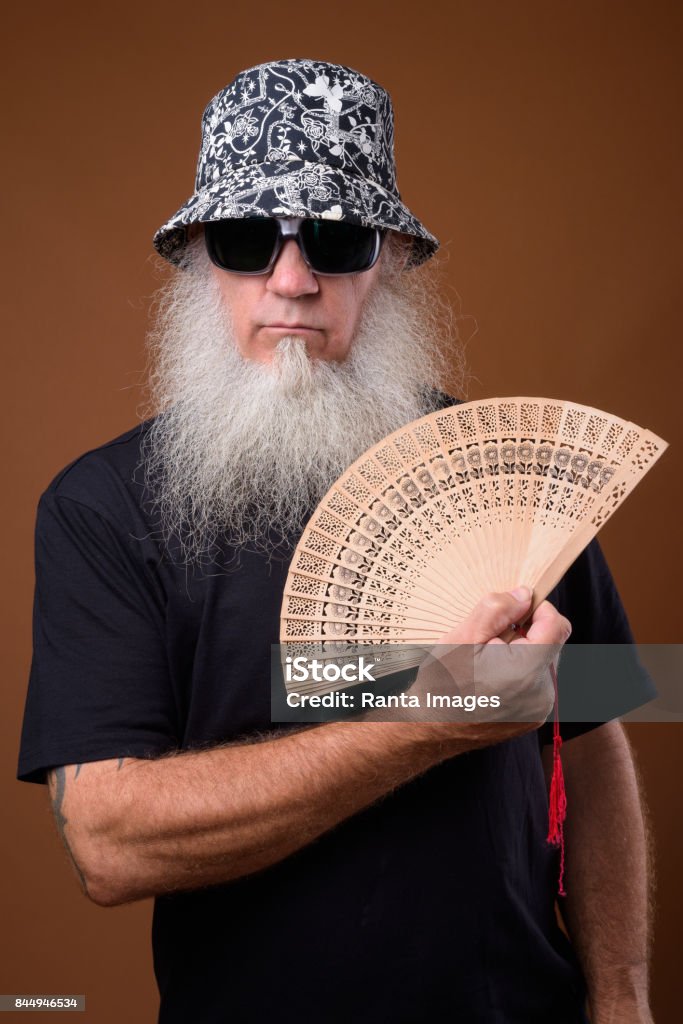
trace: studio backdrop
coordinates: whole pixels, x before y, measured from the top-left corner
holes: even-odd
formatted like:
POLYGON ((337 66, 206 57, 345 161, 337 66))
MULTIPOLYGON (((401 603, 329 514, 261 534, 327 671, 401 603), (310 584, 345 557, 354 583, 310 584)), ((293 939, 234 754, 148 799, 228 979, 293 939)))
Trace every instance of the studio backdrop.
MULTIPOLYGON (((41 0, 5 11, 4 82, 4 332, 5 498, 3 606, 5 680, 1 729, 3 807, 1 992, 85 993, 88 1021, 154 1021, 157 1003, 150 953, 151 901, 105 911, 83 898, 52 823, 45 789, 13 781, 30 659, 34 518, 39 496, 59 469, 83 452, 130 428, 139 419, 150 298, 167 272, 150 248, 153 233, 192 191, 201 113, 209 99, 243 67, 282 57, 313 57, 344 63, 378 80, 394 97, 399 188, 406 203, 441 241, 442 274, 469 366, 468 398, 519 395, 553 397, 595 406, 650 428, 669 442, 670 449, 600 536, 639 643, 680 643, 681 322, 681 6, 659 0, 628 3, 455 2, 448 5, 280 4, 198 6, 172 1, 95 6, 82 0, 59 6, 41 0)), ((629 726, 650 811, 659 874, 652 1001, 658 1024, 678 1019, 681 831, 676 783, 683 770, 682 732, 678 723, 629 726)))

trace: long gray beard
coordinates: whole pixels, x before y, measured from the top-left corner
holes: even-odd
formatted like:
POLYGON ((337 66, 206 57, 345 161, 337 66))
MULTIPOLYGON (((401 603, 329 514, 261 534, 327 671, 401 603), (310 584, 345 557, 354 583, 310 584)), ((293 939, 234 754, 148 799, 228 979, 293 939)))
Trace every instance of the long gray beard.
POLYGON ((158 412, 143 442, 142 465, 151 511, 156 515, 162 537, 182 562, 209 565, 225 559, 226 545, 233 550, 248 546, 268 554, 286 547, 298 538, 313 509, 338 477, 364 451, 392 431, 437 407, 438 399, 433 389, 441 384, 444 372, 443 318, 448 312, 437 292, 415 277, 420 271, 400 273, 390 247, 385 246, 383 271, 365 303, 349 357, 342 364, 309 359, 303 339, 292 336, 282 339, 269 366, 243 359, 236 346, 230 324, 201 242, 194 245, 186 266, 159 291, 156 326, 149 338, 153 367, 150 377, 152 409, 158 412))

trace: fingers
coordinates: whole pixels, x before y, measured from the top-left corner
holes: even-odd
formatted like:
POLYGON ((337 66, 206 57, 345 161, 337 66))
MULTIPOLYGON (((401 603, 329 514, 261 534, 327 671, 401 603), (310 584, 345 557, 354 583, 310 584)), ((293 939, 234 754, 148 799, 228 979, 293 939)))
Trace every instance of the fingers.
MULTIPOLYGON (((532 592, 526 587, 520 587, 509 592, 489 594, 479 602, 464 622, 453 628, 440 639, 439 644, 480 644, 493 642, 513 624, 521 622, 527 613, 531 603, 532 592)), ((572 631, 571 623, 548 601, 543 601, 533 613, 524 638, 512 642, 557 645, 565 644, 572 631)))
POLYGON ((477 604, 466 620, 442 637, 438 643, 460 643, 475 644, 486 643, 499 636, 513 623, 521 621, 527 612, 531 603, 532 592, 526 587, 520 587, 510 592, 489 594, 477 604))
POLYGON ((561 615, 554 606, 547 601, 543 601, 533 614, 530 624, 527 629, 526 638, 528 642, 539 644, 564 644, 571 634, 572 626, 568 619, 561 615))

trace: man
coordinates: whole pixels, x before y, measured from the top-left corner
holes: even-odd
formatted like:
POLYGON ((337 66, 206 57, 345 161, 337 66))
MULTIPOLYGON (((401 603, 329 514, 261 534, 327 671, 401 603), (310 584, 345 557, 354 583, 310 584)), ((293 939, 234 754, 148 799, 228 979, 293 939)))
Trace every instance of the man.
MULTIPOLYGON (((564 752, 569 803, 566 918, 573 949, 555 918, 556 852, 545 843, 547 727, 553 692, 539 678, 543 646, 573 641, 623 643, 630 639, 625 615, 598 547, 591 545, 531 620, 527 642, 539 668, 524 686, 534 722, 477 724, 355 721, 273 732, 270 717, 270 644, 276 642, 282 592, 294 544, 318 500, 356 456, 391 430, 448 402, 438 388, 447 354, 443 304, 426 264, 438 244, 398 197, 393 158, 393 116, 389 97, 377 84, 347 67, 291 59, 243 71, 206 109, 195 194, 154 237, 158 251, 181 267, 162 293, 152 343, 154 417, 59 473, 41 499, 38 521, 35 647, 20 760, 20 778, 48 782, 60 830, 87 895, 104 906, 155 895, 154 948, 162 1022, 296 1021, 414 1022, 450 1019, 491 1024, 583 1021, 586 983, 593 1021, 648 1022, 646 969, 647 906, 644 828, 628 746, 618 724, 575 728, 564 752)), ((528 612, 531 594, 521 587, 486 598, 446 641, 491 643, 528 612)))

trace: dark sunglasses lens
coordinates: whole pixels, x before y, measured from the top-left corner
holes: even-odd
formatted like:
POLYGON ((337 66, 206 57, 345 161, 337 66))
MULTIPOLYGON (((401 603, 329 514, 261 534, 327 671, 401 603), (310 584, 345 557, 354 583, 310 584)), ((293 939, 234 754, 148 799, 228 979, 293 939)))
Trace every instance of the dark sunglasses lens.
POLYGON ((275 221, 269 218, 225 219, 205 226, 207 248, 212 262, 222 269, 233 272, 250 273, 262 272, 266 269, 271 258, 278 235, 278 227, 275 221))
POLYGON ((301 234, 305 250, 314 271, 324 274, 340 274, 362 272, 370 267, 376 254, 376 230, 347 222, 312 219, 303 221, 301 228, 301 234))

